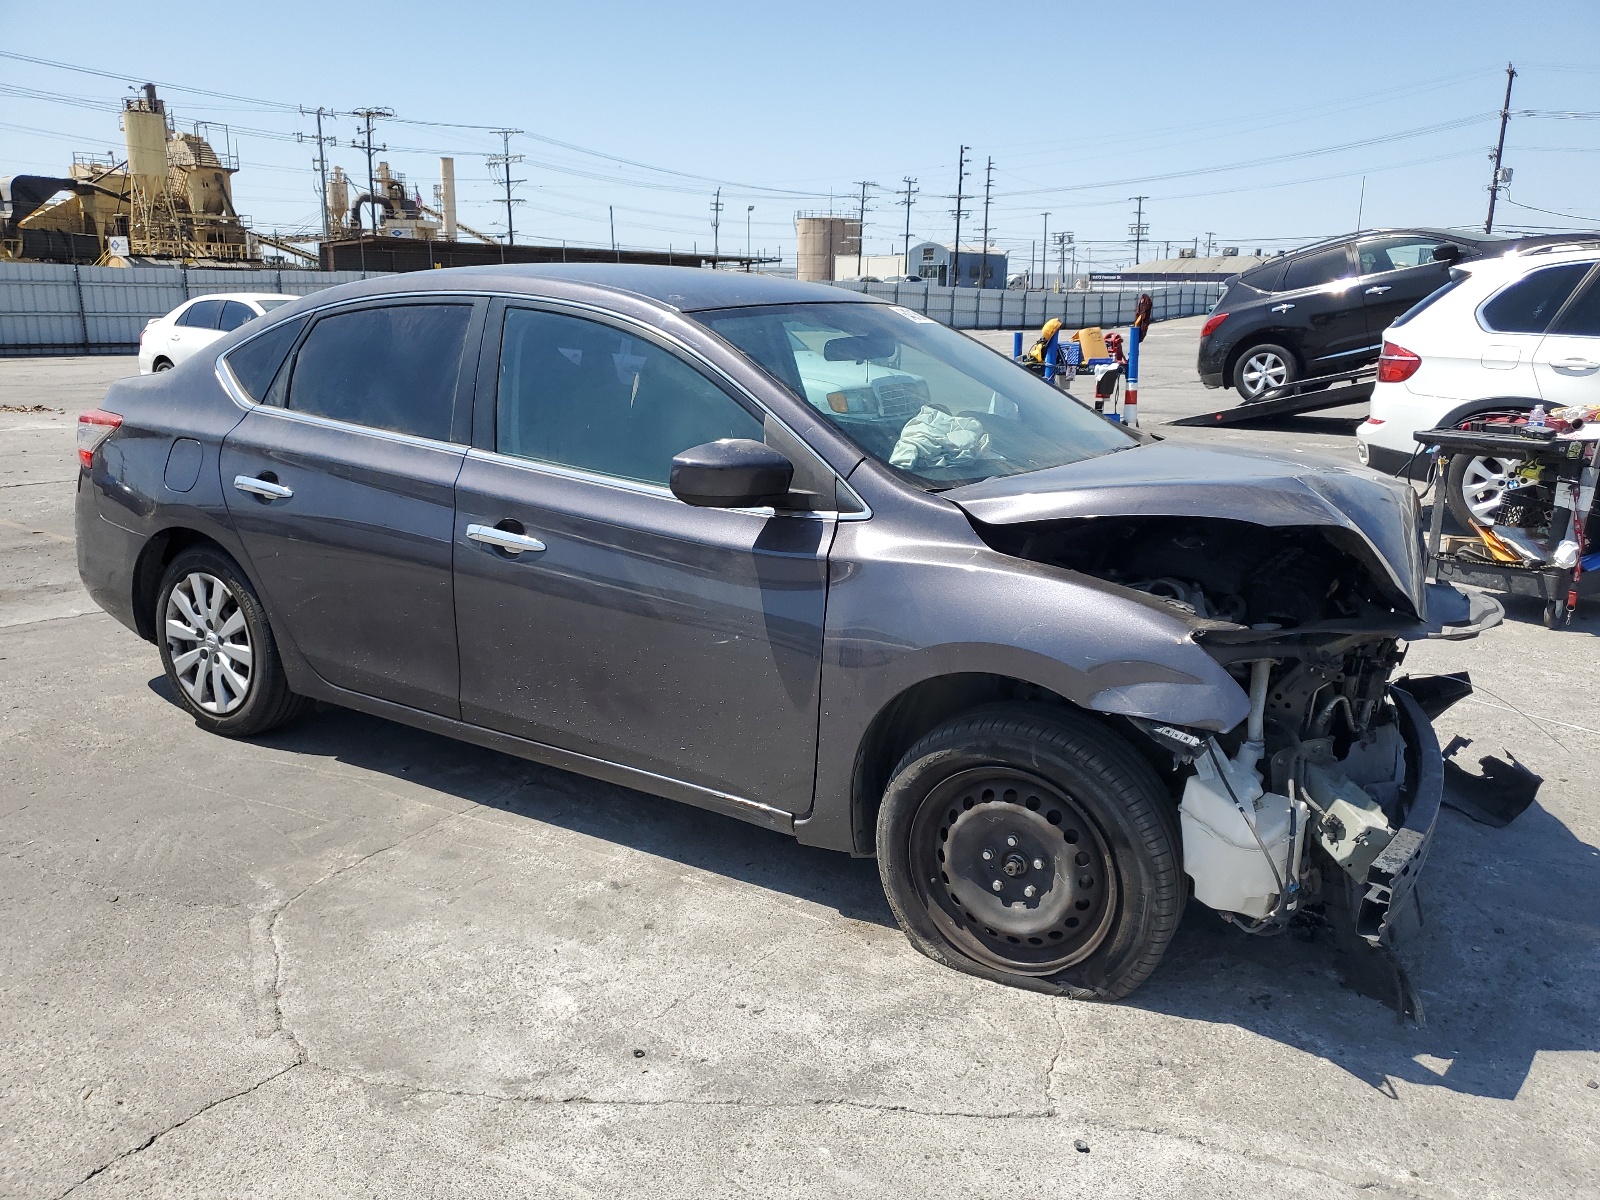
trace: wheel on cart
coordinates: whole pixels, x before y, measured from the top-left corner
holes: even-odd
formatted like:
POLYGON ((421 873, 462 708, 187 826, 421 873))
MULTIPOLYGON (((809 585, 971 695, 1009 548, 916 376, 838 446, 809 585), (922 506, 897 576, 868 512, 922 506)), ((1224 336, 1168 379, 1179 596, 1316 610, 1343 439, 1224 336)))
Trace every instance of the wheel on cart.
POLYGON ((1549 599, 1545 605, 1543 615, 1543 623, 1545 627, 1553 630, 1567 623, 1568 615, 1567 607, 1564 599, 1549 599))

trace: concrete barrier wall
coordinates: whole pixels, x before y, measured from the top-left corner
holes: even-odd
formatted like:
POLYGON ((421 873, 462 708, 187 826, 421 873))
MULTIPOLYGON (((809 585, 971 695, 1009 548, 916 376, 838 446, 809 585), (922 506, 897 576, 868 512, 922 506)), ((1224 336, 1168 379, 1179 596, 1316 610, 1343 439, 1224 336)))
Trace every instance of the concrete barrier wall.
MULTIPOLYGON (((1132 319, 1140 290, 1123 290, 1057 293, 1044 291, 933 287, 914 284, 880 284, 843 281, 832 285, 886 299, 958 329, 1036 329, 1052 317, 1058 317, 1069 330, 1091 326, 1110 327, 1127 325, 1132 319)), ((1182 284, 1144 288, 1152 298, 1152 320, 1158 321, 1208 313, 1221 293, 1215 284, 1182 284)))
POLYGON ((207 270, 162 267, 112 268, 36 263, 0 263, 0 356, 136 353, 141 329, 149 319, 163 315, 192 297, 223 292, 257 292, 302 295, 364 277, 358 272, 207 270))

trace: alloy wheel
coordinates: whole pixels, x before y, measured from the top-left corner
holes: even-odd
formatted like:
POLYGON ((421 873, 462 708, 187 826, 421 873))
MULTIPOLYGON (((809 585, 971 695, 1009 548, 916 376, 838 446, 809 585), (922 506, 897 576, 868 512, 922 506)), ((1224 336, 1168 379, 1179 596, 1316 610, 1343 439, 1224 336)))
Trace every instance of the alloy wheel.
POLYGON ((193 703, 203 711, 220 716, 235 712, 247 699, 253 679, 254 655, 248 624, 237 597, 223 580, 205 572, 192 572, 174 584, 168 596, 164 615, 166 640, 174 675, 193 703))
POLYGON ((940 783, 920 807, 909 836, 915 884, 928 911, 946 938, 975 960, 1008 972, 1039 976, 1052 974, 1087 958, 1104 940, 1116 908, 1117 878, 1109 849, 1098 827, 1066 793, 1034 775, 998 766, 962 772, 940 783))
POLYGON ((1462 475, 1461 492, 1468 508, 1476 520, 1483 524, 1491 524, 1502 503, 1507 485, 1512 475, 1521 466, 1521 460, 1491 456, 1471 458, 1462 475))
POLYGON ((1239 367, 1239 377, 1251 398, 1256 398, 1270 391, 1283 387, 1288 380, 1289 365, 1277 352, 1257 350, 1251 353, 1239 367))

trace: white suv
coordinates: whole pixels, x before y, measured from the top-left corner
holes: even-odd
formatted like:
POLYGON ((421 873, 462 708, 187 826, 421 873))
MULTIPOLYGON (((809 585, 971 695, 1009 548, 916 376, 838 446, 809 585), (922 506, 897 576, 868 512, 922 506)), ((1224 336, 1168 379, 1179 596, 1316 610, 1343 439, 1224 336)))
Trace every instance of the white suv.
POLYGON ((248 321, 297 298, 291 295, 251 293, 224 293, 190 300, 162 317, 149 320, 140 335, 139 370, 143 374, 171 369, 192 355, 248 321))
MULTIPOLYGON (((1368 420, 1357 429, 1358 454, 1362 463, 1397 475, 1419 458, 1413 432, 1458 425, 1469 419, 1499 412, 1524 413, 1541 403, 1548 410, 1569 405, 1600 403, 1600 242, 1584 241, 1472 261, 1452 270, 1452 281, 1401 316, 1386 331, 1368 420)), ((1444 494, 1453 516, 1464 525, 1492 520, 1514 460, 1453 458, 1444 494)))

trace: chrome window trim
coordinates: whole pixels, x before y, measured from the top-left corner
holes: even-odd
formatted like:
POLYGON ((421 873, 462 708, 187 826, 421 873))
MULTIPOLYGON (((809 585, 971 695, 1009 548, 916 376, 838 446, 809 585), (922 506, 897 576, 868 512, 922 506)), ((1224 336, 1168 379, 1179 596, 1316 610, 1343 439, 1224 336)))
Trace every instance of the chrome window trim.
POLYGON ((267 405, 258 404, 253 407, 259 412, 290 421, 341 431, 367 435, 394 442, 459 455, 463 454, 469 447, 464 444, 428 438, 405 433, 267 405))
MULTIPOLYGON (((792 426, 734 378, 680 338, 641 319, 584 301, 497 290, 451 290, 390 292, 375 296, 347 297, 312 306, 295 315, 315 318, 330 309, 398 300, 449 298, 494 299, 596 315, 640 329, 681 352, 751 403, 765 417, 769 417, 809 451, 862 510, 856 513, 841 513, 830 510, 782 515, 857 521, 870 520, 874 512, 854 488, 792 426)), ((444 443, 349 422, 336 421, 252 401, 239 383, 226 362, 227 355, 276 328, 275 324, 244 338, 215 359, 215 373, 226 394, 244 411, 260 410, 293 415, 298 419, 342 429, 372 433, 403 442, 454 451, 462 448, 461 443, 444 443)), ((671 496, 670 489, 657 485, 641 484, 583 471, 468 447, 468 453, 568 477, 581 481, 602 483, 628 490, 671 496)), ((727 511, 772 512, 771 508, 727 511)))

